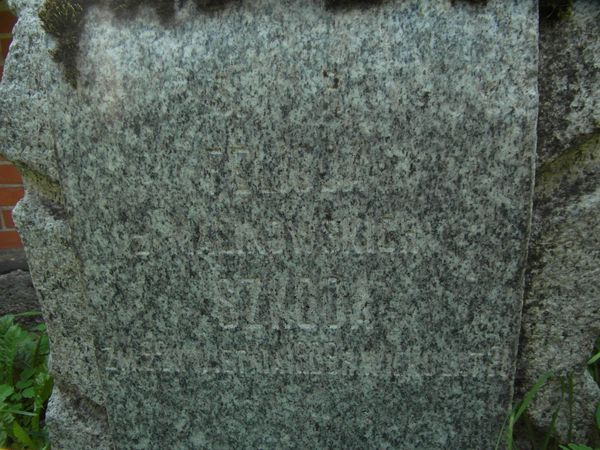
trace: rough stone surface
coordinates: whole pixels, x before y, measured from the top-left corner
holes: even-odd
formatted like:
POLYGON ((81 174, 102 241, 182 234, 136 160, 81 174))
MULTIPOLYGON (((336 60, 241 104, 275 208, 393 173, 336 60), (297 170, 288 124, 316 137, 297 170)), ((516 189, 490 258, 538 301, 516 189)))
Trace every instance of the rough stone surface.
POLYGON ((600 134, 540 168, 536 186, 535 231, 532 243, 523 315, 518 382, 523 391, 532 386, 542 373, 552 369, 557 376, 573 375, 575 396, 571 413, 567 405, 567 396, 562 395, 558 378, 546 385, 540 392, 528 413, 538 427, 549 429, 553 414, 563 399, 556 432, 566 442, 571 428, 571 438, 583 442, 590 442, 594 437, 594 412, 600 397, 600 389, 588 372, 586 364, 600 331, 600 288, 598 266, 600 255, 600 134))
POLYGON ((14 163, 23 165, 19 167, 21 174, 28 177, 37 172, 54 181, 58 179, 56 164, 55 145, 51 123, 57 119, 56 114, 61 114, 59 105, 53 104, 52 100, 68 93, 57 80, 59 76, 59 69, 48 63, 48 51, 51 47, 51 43, 45 33, 37 16, 37 11, 44 0, 9 0, 9 6, 18 19, 13 29, 13 38, 10 48, 10 64, 18 70, 8 70, 8 60, 5 66, 1 87, 4 98, 0 102, 9 108, 10 114, 3 114, 0 123, 3 141, 0 152, 9 154, 14 163), (35 67, 44 69, 35 73, 31 72, 35 67), (26 143, 22 139, 24 135, 28 135, 26 143), (33 44, 38 48, 31 52, 33 44), (11 145, 20 140, 20 145, 11 145), (44 91, 38 90, 43 85, 44 91), (9 98, 11 103, 6 103, 9 98))
POLYGON ((540 106, 538 136, 538 167, 536 175, 534 217, 523 314, 517 386, 520 395, 527 391, 545 371, 552 370, 563 379, 570 373, 573 379, 574 395, 571 413, 567 403, 568 396, 561 394, 560 380, 556 379, 545 386, 527 412, 533 424, 541 430, 549 430, 553 413, 560 407, 557 423, 557 435, 564 441, 591 442, 599 437, 594 435, 594 410, 600 399, 600 389, 586 370, 586 362, 600 333, 600 279, 598 268, 600 257, 600 134, 599 130, 600 106, 600 36, 597 29, 600 18, 600 3, 594 0, 579 0, 574 3, 573 13, 567 20, 551 23, 543 20, 540 29, 540 106))
POLYGON ((97 441, 89 434, 79 434, 74 431, 81 425, 87 429, 93 425, 99 427, 104 423, 104 428, 97 429, 95 434, 109 435, 106 415, 104 411, 104 422, 99 419, 98 412, 103 410, 105 395, 100 383, 90 323, 92 316, 82 283, 81 269, 71 241, 71 232, 63 208, 39 197, 31 186, 27 186, 27 193, 14 210, 13 215, 26 248, 31 271, 43 310, 51 345, 50 369, 54 376, 56 386, 68 386, 68 394, 61 395, 62 399, 54 402, 56 406, 48 421, 53 448, 62 449, 105 449, 110 447, 103 446, 93 447, 97 441), (88 417, 90 423, 72 425, 69 419, 73 417, 88 417), (66 416, 60 417, 63 405, 66 416), (65 400, 71 406, 65 407, 65 400), (95 405, 92 410, 89 405, 95 405))
MULTIPOLYGON (((17 217, 32 264, 32 273, 48 315, 53 351, 68 347, 67 338, 80 337, 80 359, 52 363, 64 381, 76 365, 75 375, 97 373, 107 395, 94 403, 105 404, 113 443, 137 449, 156 448, 492 448, 511 399, 531 201, 537 95, 537 21, 535 1, 490 0, 484 4, 413 0, 331 10, 304 0, 235 2, 211 11, 195 11, 189 3, 166 28, 151 11, 143 10, 130 21, 117 20, 106 10, 91 8, 81 41, 79 88, 75 91, 63 81, 61 70, 46 55, 51 43, 40 31, 33 0, 17 0, 20 15, 0 97, 18 111, 0 121, 1 152, 36 171, 17 217), (49 261, 59 264, 59 283, 49 275, 49 261), (54 296, 67 291, 64 310, 54 296), (56 251, 43 248, 59 235, 56 251)), ((96 379, 92 374, 81 395, 96 399, 96 379)))
POLYGON ((107 423, 106 411, 103 407, 91 402, 79 392, 66 389, 61 384, 55 383, 46 414, 46 423, 51 432, 52 449, 63 450, 79 449, 104 450, 115 448, 126 448, 122 446, 113 446, 107 423))
POLYGON ((540 61, 539 88, 540 98, 538 132, 538 164, 543 164, 558 156, 567 149, 579 144, 600 128, 600 42, 598 30, 600 19, 599 4, 597 0, 575 0, 571 14, 567 19, 555 21, 541 20, 539 41, 540 61))

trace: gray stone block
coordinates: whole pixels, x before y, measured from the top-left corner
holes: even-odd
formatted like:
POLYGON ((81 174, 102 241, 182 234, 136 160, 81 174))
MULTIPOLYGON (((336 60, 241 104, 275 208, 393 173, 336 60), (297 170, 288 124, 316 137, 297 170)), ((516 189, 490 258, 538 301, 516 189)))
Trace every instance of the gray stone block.
POLYGON ((587 371, 586 362, 600 333, 600 286, 598 282, 598 262, 600 254, 600 107, 600 37, 597 26, 600 15, 600 2, 588 0, 576 0, 571 16, 564 20, 555 22, 542 21, 540 29, 540 104, 538 136, 538 167, 536 171, 535 204, 523 315, 517 388, 520 398, 544 372, 550 370, 564 379, 570 375, 573 379, 574 395, 572 407, 568 407, 568 395, 563 395, 558 377, 543 388, 527 412, 531 422, 543 432, 550 428, 554 411, 561 409, 557 421, 557 435, 563 441, 594 442, 594 410, 600 398, 600 389, 587 371))
MULTIPOLYGON (((318 2, 257 0, 201 12, 188 3, 167 27, 147 8, 125 22, 103 8, 90 8, 82 36, 77 91, 63 81, 59 68, 47 58, 47 40, 38 33, 34 2, 18 1, 25 21, 33 27, 16 29, 15 41, 28 56, 7 62, 7 83, 0 84, 0 105, 33 92, 52 113, 41 118, 33 112, 29 126, 8 118, 11 131, 0 128, 2 152, 42 174, 28 175, 30 191, 17 214, 42 302, 47 307, 53 352, 69 348, 68 338, 81 338, 81 374, 99 372, 113 442, 130 449, 163 448, 492 448, 511 400, 531 202, 537 107, 537 18, 535 1, 491 0, 484 4, 396 0, 363 7, 328 9, 318 2), (45 154, 27 142, 35 125, 43 128, 53 151, 45 154), (68 292, 63 311, 53 295, 68 292), (59 284, 49 268, 50 261, 59 266, 59 284), (60 236, 57 251, 43 249, 60 236)), ((96 381, 82 382, 88 398, 97 398, 96 381)), ((56 371, 73 363, 52 359, 56 371)))
POLYGON ((541 260, 533 272, 523 318, 522 352, 520 375, 526 380, 520 385, 530 387, 543 372, 550 370, 565 380, 572 376, 574 391, 574 403, 570 408, 568 394, 557 378, 548 384, 539 392, 535 401, 528 410, 528 414, 537 426, 548 431, 553 413, 560 408, 557 425, 557 435, 564 441, 591 442, 595 427, 594 423, 595 409, 600 397, 600 389, 587 370, 586 362, 590 357, 595 341, 600 334, 600 310, 598 302, 600 291, 597 280, 598 236, 600 231, 598 204, 595 207, 561 223, 560 230, 553 230, 538 244, 545 249, 541 260))
MULTIPOLYGON (((16 1, 10 0, 7 4, 19 18, 13 29, 13 36, 23 36, 12 40, 10 47, 10 62, 6 62, 2 83, 3 96, 0 100, 4 113, 0 117, 1 136, 3 140, 0 152, 9 153, 11 161, 17 165, 22 175, 28 178, 40 177, 55 182, 58 178, 55 155, 53 150, 55 146, 51 123, 62 114, 60 104, 52 102, 57 100, 57 91, 61 85, 55 81, 61 78, 60 69, 55 67, 49 57, 50 43, 37 16, 37 11, 43 0, 34 0, 16 1), (37 90, 42 83, 45 87, 44 95, 37 90), (30 52, 32 45, 38 46, 39 51, 30 52), (10 65, 18 67, 18 70, 10 70, 10 65), (24 133, 28 136, 26 142, 22 140, 24 133)), ((63 89, 62 94, 67 94, 63 89)))
POLYGON ((565 442, 568 438, 589 443, 594 435, 594 412, 600 397, 600 389, 588 372, 586 363, 590 356, 595 342, 600 333, 600 286, 598 282, 598 263, 600 249, 600 135, 564 153, 561 157, 539 168, 536 188, 535 231, 532 241, 527 286, 524 305, 519 366, 519 385, 523 391, 532 386, 541 374, 549 370, 562 377, 573 376, 574 406, 568 407, 568 396, 561 394, 560 380, 556 379, 543 388, 527 413, 540 429, 549 429, 553 414, 560 406, 561 410, 557 424, 557 435, 565 442))
POLYGON ((538 128, 538 164, 543 164, 557 157, 567 149, 580 144, 600 129, 600 60, 600 40, 598 34, 599 7, 597 0, 575 0, 571 15, 562 20, 552 21, 542 20, 540 24, 540 37, 539 41, 540 57, 540 73, 539 82, 540 100, 538 128))
MULTIPOLYGON (((103 409, 105 393, 101 386, 93 343, 92 328, 89 322, 92 317, 82 284, 81 267, 71 242, 71 232, 62 206, 40 198, 34 190, 28 185, 26 195, 14 209, 13 215, 26 249, 32 275, 43 311, 50 340, 51 352, 50 370, 55 378, 55 383, 70 386, 70 397, 78 395, 81 400, 74 403, 69 414, 75 414, 76 405, 95 403, 98 409, 103 409)), ((64 440, 66 436, 76 436, 69 430, 59 429, 63 426, 69 427, 69 420, 58 419, 55 413, 55 423, 52 431, 60 436, 58 442, 66 449, 84 448, 76 444, 87 437, 81 436, 70 444, 64 440)), ((85 416, 88 411, 82 411, 78 414, 85 416)))

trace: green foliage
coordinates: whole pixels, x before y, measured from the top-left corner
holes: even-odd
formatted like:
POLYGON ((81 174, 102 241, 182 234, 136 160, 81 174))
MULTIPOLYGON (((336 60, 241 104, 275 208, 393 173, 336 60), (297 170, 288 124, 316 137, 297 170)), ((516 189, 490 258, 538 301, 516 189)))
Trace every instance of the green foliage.
POLYGON ((507 450, 512 450, 514 445, 514 427, 516 423, 531 403, 539 390, 553 375, 550 371, 543 374, 526 394, 522 400, 515 406, 503 424, 495 449, 497 450, 503 437, 506 442, 506 446, 507 450), (504 434, 505 427, 507 432, 504 434))
MULTIPOLYGON (((528 435, 528 439, 534 450, 549 450, 553 449, 568 450, 599 450, 586 445, 570 443, 561 445, 557 440, 555 435, 557 418, 562 407, 569 408, 569 418, 573 406, 574 392, 573 377, 569 374, 562 377, 555 376, 552 372, 548 371, 542 375, 513 409, 506 419, 497 440, 496 450, 500 448, 501 441, 507 450, 515 450, 514 437, 515 425, 522 417, 540 389, 550 380, 560 380, 561 400, 553 413, 550 426, 543 435, 536 434, 527 420, 525 426, 528 435)), ((600 337, 596 342, 593 355, 587 362, 588 370, 600 385, 600 379, 598 375, 600 371, 600 337)), ((595 424, 600 433, 600 401, 596 407, 595 418, 595 424)), ((571 425, 569 423, 569 435, 571 425)))
POLYGON ((8 447, 14 450, 50 450, 47 434, 43 428, 43 420, 46 404, 52 392, 53 381, 47 370, 47 359, 49 352, 49 344, 44 325, 38 325, 31 331, 23 329, 20 325, 14 323, 14 318, 36 315, 40 313, 27 313, 18 315, 8 315, 0 318, 0 447, 8 447))
POLYGON ((561 445, 560 448, 562 450, 595 450, 585 445, 571 444, 567 445, 569 446, 565 446, 561 445))

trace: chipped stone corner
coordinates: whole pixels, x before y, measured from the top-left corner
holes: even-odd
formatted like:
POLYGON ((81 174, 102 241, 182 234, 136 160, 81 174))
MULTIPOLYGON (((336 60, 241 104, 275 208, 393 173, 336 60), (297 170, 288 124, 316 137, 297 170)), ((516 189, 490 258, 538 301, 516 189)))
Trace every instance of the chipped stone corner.
POLYGON ((104 444, 109 438, 105 406, 105 395, 100 380, 95 354, 92 332, 93 313, 87 301, 81 279, 81 267, 71 242, 71 232, 63 205, 58 202, 60 191, 56 184, 37 172, 25 171, 28 184, 26 195, 14 209, 14 217, 26 249, 32 275, 47 325, 51 348, 50 370, 56 380, 48 416, 53 448, 63 449, 88 448, 90 442, 101 442, 100 448, 111 448, 104 444))
POLYGON ((104 407, 80 396, 78 392, 71 390, 68 386, 55 383, 52 396, 49 402, 46 418, 47 426, 49 430, 53 449, 60 450, 82 449, 97 450, 110 450, 115 448, 110 437, 106 412, 104 407))
POLYGON ((66 130, 68 117, 64 114, 67 98, 64 94, 67 87, 62 81, 60 69, 48 56, 53 44, 42 28, 37 12, 43 0, 9 0, 8 4, 17 19, 12 31, 12 40, 9 53, 5 61, 3 77, 0 83, 0 130, 0 154, 16 165, 25 177, 44 190, 42 184, 48 187, 59 179, 59 173, 55 151, 56 146, 55 141, 57 134, 66 130))

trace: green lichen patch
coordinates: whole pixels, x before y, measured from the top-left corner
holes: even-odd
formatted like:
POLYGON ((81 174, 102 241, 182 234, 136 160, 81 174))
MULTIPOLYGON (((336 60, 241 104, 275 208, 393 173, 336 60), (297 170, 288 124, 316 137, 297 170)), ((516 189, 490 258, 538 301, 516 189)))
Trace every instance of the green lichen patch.
POLYGON ((62 204, 62 192, 59 184, 58 183, 42 173, 18 162, 14 163, 21 174, 26 184, 28 189, 31 188, 45 199, 57 204, 62 204))
POLYGON ((40 9, 38 13, 42 26, 47 33, 56 39, 57 43, 56 48, 51 51, 52 59, 63 66, 66 81, 76 89, 79 72, 77 64, 80 38, 84 23, 86 9, 94 4, 107 3, 117 16, 129 16, 135 14, 140 5, 145 4, 154 7, 161 18, 165 22, 171 19, 175 12, 173 0, 109 0, 105 1, 81 0, 46 0, 40 9))
POLYGON ((58 38, 71 38, 79 33, 82 26, 84 11, 83 5, 77 0, 49 0, 44 3, 39 12, 39 17, 41 18, 44 29, 50 34, 58 38))
POLYGON ((537 169, 535 192, 537 198, 541 199, 551 197, 557 192, 577 190, 577 186, 590 182, 591 178, 587 175, 595 173, 598 169, 600 161, 600 132, 589 138, 583 143, 568 150, 555 159, 544 164, 537 169))

